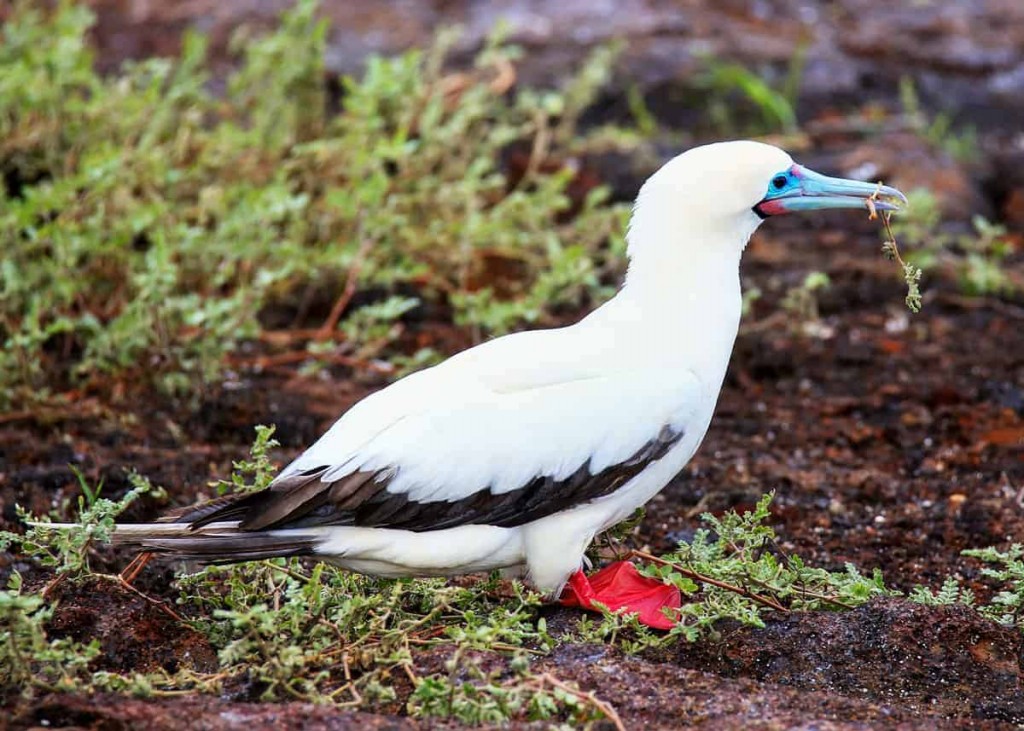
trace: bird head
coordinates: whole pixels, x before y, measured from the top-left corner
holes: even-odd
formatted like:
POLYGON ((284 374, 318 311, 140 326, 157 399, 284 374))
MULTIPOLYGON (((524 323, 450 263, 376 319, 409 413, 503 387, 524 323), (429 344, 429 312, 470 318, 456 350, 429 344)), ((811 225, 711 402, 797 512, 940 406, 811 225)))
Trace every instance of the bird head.
POLYGON ((642 188, 637 203, 637 214, 646 208, 658 210, 662 223, 672 220, 689 233, 720 232, 731 234, 728 239, 741 242, 740 248, 759 223, 768 217, 786 213, 844 208, 867 209, 869 198, 877 211, 897 210, 908 203, 906 197, 896 189, 874 183, 825 176, 795 163, 788 153, 774 146, 754 141, 730 141, 695 147, 673 158, 649 178, 642 188))

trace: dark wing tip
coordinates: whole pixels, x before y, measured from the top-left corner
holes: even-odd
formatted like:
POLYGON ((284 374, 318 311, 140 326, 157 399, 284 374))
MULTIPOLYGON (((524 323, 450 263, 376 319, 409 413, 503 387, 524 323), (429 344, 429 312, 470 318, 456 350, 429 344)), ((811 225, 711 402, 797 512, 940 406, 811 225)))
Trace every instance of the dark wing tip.
POLYGON ((515 527, 611 494, 654 462, 665 456, 684 437, 684 431, 667 425, 626 460, 594 473, 589 459, 568 477, 558 480, 541 474, 517 489, 497 494, 486 487, 458 500, 419 502, 409 500, 406 494, 377 490, 357 505, 351 506, 354 514, 351 524, 359 526, 389 528, 416 531, 430 531, 470 524, 484 524, 502 527, 515 527))
POLYGON ((239 521, 239 530, 251 534, 259 531, 327 526, 352 526, 386 528, 421 532, 474 524, 515 527, 613 493, 652 463, 664 457, 684 436, 684 431, 667 425, 626 460, 594 473, 589 459, 565 479, 558 480, 541 474, 515 490, 495 494, 486 486, 459 500, 419 502, 408 498, 407 494, 386 491, 396 470, 356 471, 331 482, 321 479, 332 467, 323 466, 305 470, 277 480, 266 490, 223 497, 184 510, 169 518, 172 522, 189 523, 196 529, 219 521, 239 521))
POLYGON ((293 535, 285 536, 238 532, 222 534, 200 534, 192 536, 151 538, 139 540, 138 544, 141 549, 186 561, 196 561, 206 564, 221 564, 273 558, 308 556, 314 553, 319 540, 313 536, 293 535))

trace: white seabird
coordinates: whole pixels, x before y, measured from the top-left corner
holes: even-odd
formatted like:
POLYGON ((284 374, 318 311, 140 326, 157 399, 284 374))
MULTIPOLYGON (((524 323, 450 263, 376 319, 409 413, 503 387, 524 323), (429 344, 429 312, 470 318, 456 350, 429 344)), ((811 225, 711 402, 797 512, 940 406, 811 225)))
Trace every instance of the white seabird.
MULTIPOLYGON (((751 234, 766 217, 787 212, 833 208, 866 208, 869 197, 877 210, 895 210, 907 202, 899 190, 868 183, 824 177, 798 165, 781 149, 748 140, 696 147, 672 159, 648 179, 639 192, 627 234, 629 265, 624 285, 615 297, 572 326, 511 334, 468 349, 438 365, 406 377, 360 401, 261 492, 228 496, 181 511, 167 522, 118 526, 115 537, 154 552, 213 563, 283 556, 311 556, 359 572, 390 577, 450 575, 502 569, 522 575, 538 589, 557 597, 569 579, 584 606, 593 598, 611 607, 643 609, 625 592, 589 590, 582 568, 584 551, 597 534, 626 518, 660 491, 691 459, 708 429, 737 332, 741 310, 739 258, 751 234)), ((641 619, 657 626, 665 616, 643 610, 641 619)))

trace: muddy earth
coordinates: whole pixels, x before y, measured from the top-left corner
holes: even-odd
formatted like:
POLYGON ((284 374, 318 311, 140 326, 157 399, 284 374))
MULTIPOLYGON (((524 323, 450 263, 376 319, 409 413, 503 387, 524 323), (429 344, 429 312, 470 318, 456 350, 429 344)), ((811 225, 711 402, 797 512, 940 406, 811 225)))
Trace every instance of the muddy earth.
MULTIPOLYGON (((978 562, 959 556, 962 549, 1024 541, 1024 300, 1019 296, 967 298, 950 272, 926 275, 923 313, 907 313, 899 273, 880 255, 878 226, 850 214, 772 220, 756 234, 745 255, 743 282, 762 291, 741 331, 714 422, 696 459, 651 504, 634 543, 659 553, 692 536, 699 512, 750 508, 765 491, 777 490, 772 519, 783 549, 823 568, 881 568, 889 585, 904 591, 957 576, 984 598, 992 595, 978 562), (833 284, 818 297, 819 320, 809 327, 779 310, 783 294, 814 270, 826 271, 833 284)), ((880 178, 905 190, 926 184, 933 188, 953 229, 977 212, 1008 225, 1018 251, 1007 262, 1009 277, 1024 283, 1024 4, 1014 0, 965 3, 797 2, 577 2, 325 1, 333 25, 329 64, 336 73, 356 72, 369 52, 393 52, 428 43, 436 26, 458 22, 467 27, 460 51, 468 55, 500 15, 511 19, 513 39, 529 48, 519 77, 527 83, 556 83, 594 45, 618 36, 629 41, 615 78, 591 122, 625 118, 625 89, 636 83, 665 131, 664 155, 683 139, 711 139, 711 131, 688 127, 695 117, 691 78, 703 53, 746 62, 766 74, 782 74, 795 44, 806 46, 807 65, 798 109, 804 134, 793 143, 794 157, 824 172, 880 178), (860 120, 867 105, 896 109, 900 75, 914 78, 924 107, 979 130, 976 157, 958 161, 894 121, 868 137, 860 120)), ((631 657, 612 647, 566 643, 532 666, 593 691, 617 709, 627 728, 1012 729, 1024 724, 1023 637, 962 607, 927 608, 892 597, 843 613, 795 614, 773 618, 764 629, 724 625, 715 639, 631 657)), ((133 467, 170 491, 169 498, 132 505, 124 520, 150 520, 169 507, 191 502, 247 452, 255 424, 276 423, 281 464, 295 456, 349 406, 384 383, 372 374, 335 369, 323 377, 303 377, 291 366, 242 372, 226 386, 203 393, 196 411, 166 401, 103 403, 85 399, 73 408, 0 415, 0 528, 16 527, 15 503, 43 513, 79 492, 70 464, 115 497, 129 488, 124 470, 133 467)), ((363 729, 440 728, 443 724, 290 703, 270 704, 187 696, 150 702, 115 695, 50 695, 2 711, 11 728, 168 729, 296 728, 363 729)), ((104 653, 97 668, 125 672, 214 666, 217 658, 202 638, 135 594, 98 580, 63 596, 51 628, 54 635, 99 638, 104 653)), ((210 33, 225 65, 229 30, 242 21, 270 26, 285 0, 161 4, 130 0, 96 0, 98 61, 110 69, 126 58, 175 53, 182 30, 193 26, 210 33)), ((620 158, 585 161, 584 174, 612 185, 620 199, 631 198, 651 163, 620 158)), ((470 343, 469 335, 429 320, 407 324, 410 338, 451 352, 470 343)), ((157 598, 175 598, 167 568, 154 567, 139 577, 138 588, 157 598)), ((572 629, 580 615, 554 606, 543 613, 553 631, 572 629)), ((1 573, 16 567, 32 579, 35 569, 0 554, 1 573)), ((100 567, 120 567, 128 558, 105 553, 100 567)), ((416 665, 429 673, 429 652, 416 665)))

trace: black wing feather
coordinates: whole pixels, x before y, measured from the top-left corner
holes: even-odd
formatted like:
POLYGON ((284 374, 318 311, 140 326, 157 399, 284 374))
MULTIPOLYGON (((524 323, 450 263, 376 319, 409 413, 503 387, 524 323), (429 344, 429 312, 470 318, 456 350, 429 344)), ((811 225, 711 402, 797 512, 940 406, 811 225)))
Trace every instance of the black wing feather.
POLYGON ((564 480, 556 480, 549 476, 539 476, 517 489, 496 494, 488 487, 458 500, 421 502, 410 500, 405 493, 389 493, 387 487, 398 471, 355 472, 332 482, 325 482, 320 478, 331 468, 325 465, 280 480, 264 491, 225 498, 199 505, 174 517, 174 522, 187 522, 197 527, 224 520, 239 520, 242 530, 249 531, 335 525, 400 529, 420 532, 474 524, 515 527, 610 494, 662 457, 681 440, 684 433, 665 425, 657 435, 627 460, 593 473, 589 460, 564 480))

